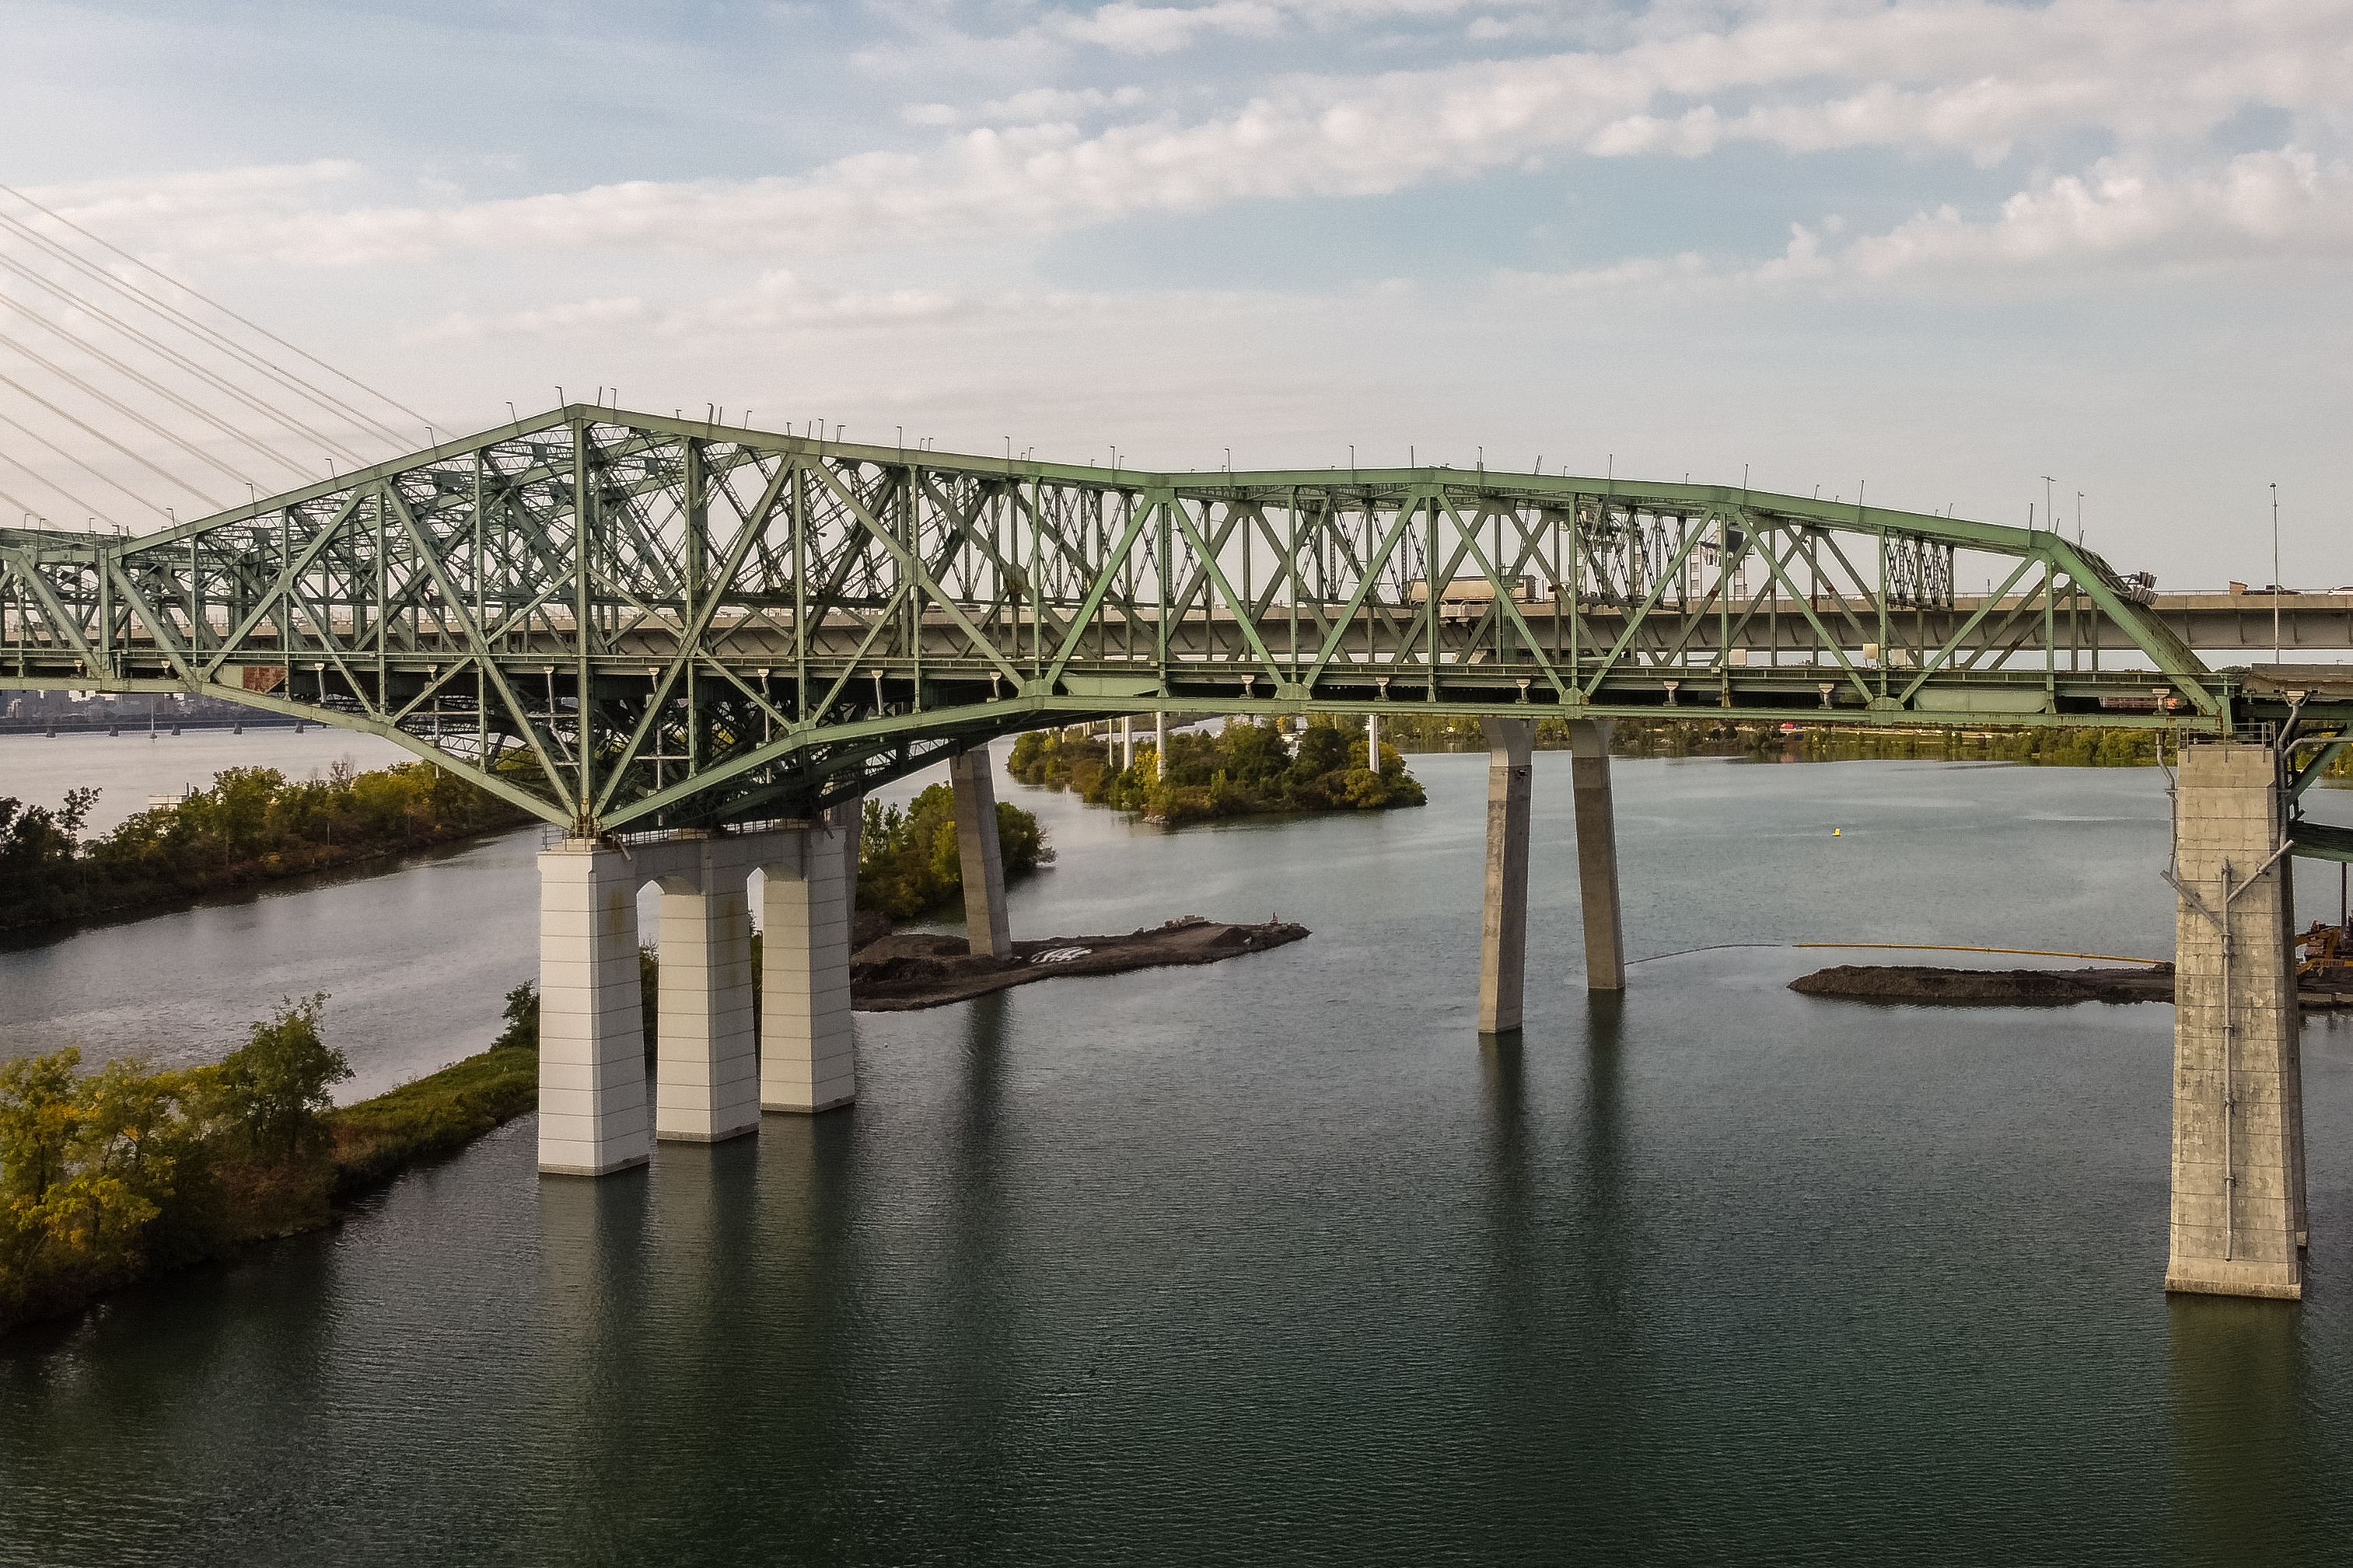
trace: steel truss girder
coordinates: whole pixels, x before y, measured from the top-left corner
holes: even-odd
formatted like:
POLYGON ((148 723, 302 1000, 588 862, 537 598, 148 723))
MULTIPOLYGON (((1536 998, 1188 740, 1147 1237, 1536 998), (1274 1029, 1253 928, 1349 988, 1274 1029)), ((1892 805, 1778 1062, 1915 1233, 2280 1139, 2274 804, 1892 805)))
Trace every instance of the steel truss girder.
POLYGON ((1447 468, 1167 475, 867 447, 577 405, 134 540, 0 529, 0 686, 204 692, 386 736, 577 832, 803 816, 959 749, 1029 727, 1155 709, 1174 714, 1356 712, 1655 714, 1662 708, 1915 726, 2016 724, 2094 713, 2103 724, 2226 727, 2235 696, 2101 559, 2055 534, 1734 489, 1447 468), (1996 558, 2010 568, 2003 592, 1972 604, 1955 595, 1956 552, 1996 558), (2102 647, 2129 649, 2148 669, 2099 669, 2102 647))

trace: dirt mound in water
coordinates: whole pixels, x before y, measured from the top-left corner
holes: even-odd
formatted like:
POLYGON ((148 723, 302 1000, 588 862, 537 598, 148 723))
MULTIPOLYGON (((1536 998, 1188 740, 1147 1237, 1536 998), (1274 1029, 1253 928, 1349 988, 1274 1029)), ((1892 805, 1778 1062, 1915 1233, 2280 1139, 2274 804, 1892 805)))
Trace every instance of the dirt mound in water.
POLYGON ((2143 968, 2116 969, 1974 971, 1920 966, 1839 965, 1792 981, 1790 988, 1804 994, 1872 1001, 1960 1005, 2069 1005, 2089 1001, 2117 1003, 2173 1000, 2173 969, 2169 963, 2143 968))
POLYGON ((1303 925, 1271 920, 1260 925, 1230 924, 1190 916, 1123 935, 1056 937, 1013 942, 1013 956, 1003 960, 972 953, 965 937, 899 932, 871 942, 853 952, 850 969, 853 1008, 871 1011, 913 1010, 965 1000, 1018 984, 1061 976, 1116 973, 1146 967, 1202 964, 1293 942, 1311 934, 1303 925))

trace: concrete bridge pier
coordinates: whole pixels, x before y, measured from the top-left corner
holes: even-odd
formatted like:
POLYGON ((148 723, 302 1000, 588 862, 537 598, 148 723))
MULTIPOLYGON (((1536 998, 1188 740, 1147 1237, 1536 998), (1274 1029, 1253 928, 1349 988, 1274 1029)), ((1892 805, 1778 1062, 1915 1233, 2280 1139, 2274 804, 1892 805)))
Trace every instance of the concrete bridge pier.
POLYGON ((2172 1191, 2168 1290, 2289 1299, 2302 1298, 2300 1247, 2306 1240, 2299 1011, 2295 987, 2292 902, 2278 754, 2270 748, 2224 743, 2184 748, 2174 798, 2175 884, 2178 889, 2172 1191))
POLYGON ((718 837, 699 841, 706 849, 699 870, 658 877, 660 982, 657 1025, 654 1135, 658 1141, 715 1142, 758 1131, 760 1101, 744 866, 730 851, 735 843, 718 837))
POLYGON ((1614 725, 1607 721, 1570 720, 1571 765, 1588 991, 1622 992, 1625 966, 1609 744, 1614 725))
POLYGON ((650 1150, 643 1053, 636 905, 639 876, 618 850, 594 839, 569 838, 537 856, 542 879, 539 1168, 544 1173, 597 1176, 648 1162, 650 1150))
POLYGON ((1011 957, 1011 943, 989 750, 984 744, 950 759, 950 769, 970 952, 1003 959, 1011 957))
POLYGON ((1482 718, 1481 724, 1490 746, 1490 763, 1485 881, 1482 929, 1479 1032, 1488 1037, 1519 1030, 1523 1020, 1527 876, 1532 784, 1533 721, 1482 718))
POLYGON ((839 824, 823 824, 785 836, 781 852, 764 861, 760 1109, 770 1112, 815 1113, 851 1104, 855 1098, 855 1045, 851 1019, 849 927, 852 881, 849 830, 839 824))

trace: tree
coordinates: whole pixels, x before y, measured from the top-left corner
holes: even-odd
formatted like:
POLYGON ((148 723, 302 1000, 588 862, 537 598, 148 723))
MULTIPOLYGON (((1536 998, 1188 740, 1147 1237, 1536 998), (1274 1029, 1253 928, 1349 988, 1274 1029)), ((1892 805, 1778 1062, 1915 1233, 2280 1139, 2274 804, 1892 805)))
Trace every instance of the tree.
POLYGON ((77 1098, 79 1048, 69 1047, 49 1055, 19 1057, 0 1064, 0 1194, 37 1205, 51 1186, 66 1177, 80 1117, 77 1098))
POLYGON ((539 1024, 540 1000, 533 982, 526 981, 506 994, 502 1015, 508 1026, 493 1043, 493 1048, 519 1047, 537 1051, 539 1044, 539 1024))
POLYGON ((280 1150, 291 1158, 321 1113, 332 1107, 330 1086, 355 1076, 343 1053, 324 1045, 318 1027, 327 994, 320 993, 300 1001, 285 998, 272 1019, 253 1024, 250 1040, 221 1062, 215 1082, 222 1108, 260 1149, 280 1150))

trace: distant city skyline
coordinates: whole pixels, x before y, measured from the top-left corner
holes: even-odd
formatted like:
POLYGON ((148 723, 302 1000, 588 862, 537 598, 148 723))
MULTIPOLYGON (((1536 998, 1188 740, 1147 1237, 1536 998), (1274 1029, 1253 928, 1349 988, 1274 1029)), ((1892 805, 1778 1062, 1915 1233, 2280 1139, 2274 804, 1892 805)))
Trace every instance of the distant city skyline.
MULTIPOLYGON (((1223 0, 1194 5, 941 4, 303 7, 9 5, 0 12, 0 179, 393 396, 447 437, 596 391, 650 410, 721 405, 764 426, 840 422, 852 438, 1098 460, 1159 468, 1262 467, 1442 462, 1696 479, 1851 497, 2013 524, 2035 514, 2073 535, 2077 492, 2091 547, 2168 589, 2271 581, 2270 489, 2280 485, 2283 580, 2314 589, 2353 580, 2340 552, 2353 219, 2353 10, 2320 0, 1577 5, 1416 0, 1223 0)), ((5 490, 36 510, 29 485, 83 437, 0 387, 5 490)), ((204 508, 100 451, 133 528, 204 508)), ((5 375, 47 385, 9 327, 5 375)), ((16 321, 42 304, 15 272, 0 284, 16 321)))

